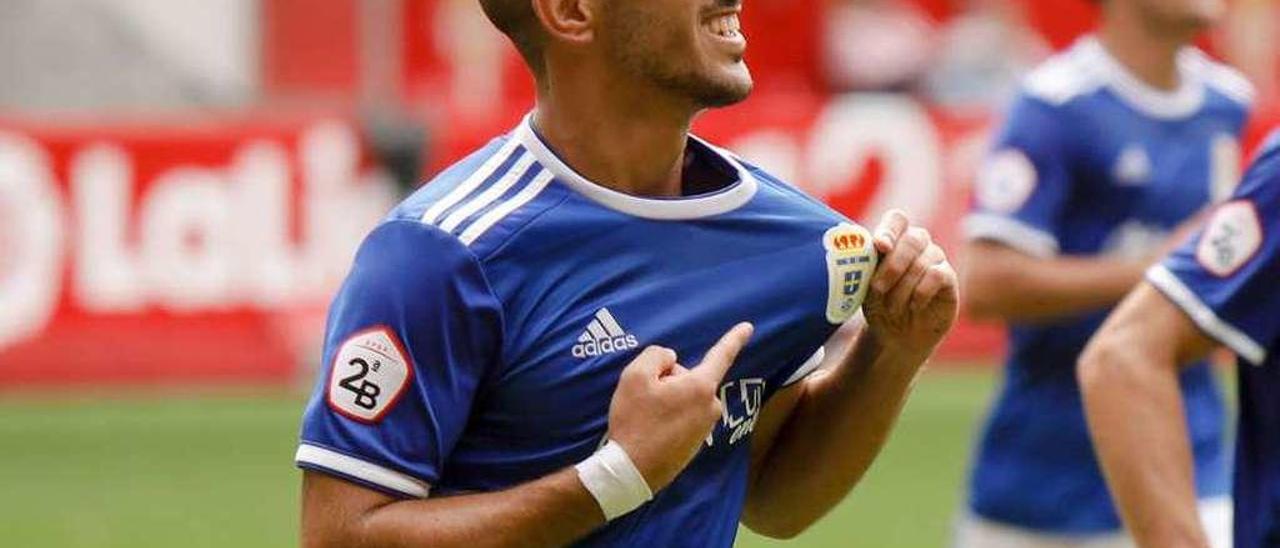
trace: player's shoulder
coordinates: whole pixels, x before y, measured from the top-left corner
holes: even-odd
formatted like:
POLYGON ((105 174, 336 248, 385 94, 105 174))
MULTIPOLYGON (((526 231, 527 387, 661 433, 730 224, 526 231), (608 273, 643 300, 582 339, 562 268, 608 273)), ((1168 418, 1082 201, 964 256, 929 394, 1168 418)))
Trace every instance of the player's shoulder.
POLYGON ((451 237, 455 245, 466 249, 478 258, 483 259, 499 248, 525 224, 537 217, 536 211, 544 210, 564 195, 552 183, 556 178, 517 135, 509 134, 497 138, 434 177, 393 210, 387 218, 389 222, 415 223, 451 237))
POLYGON ((1020 89, 1021 95, 1025 98, 1041 102, 1046 106, 1060 108, 1089 95, 1106 85, 1106 75, 1099 61, 1100 53, 1094 41, 1083 39, 1067 49, 1054 55, 1043 62, 1024 77, 1020 89))
POLYGON ((508 161, 513 155, 517 144, 511 135, 500 135, 425 181, 409 196, 390 212, 387 220, 421 220, 429 213, 434 216, 437 210, 449 199, 449 195, 463 185, 476 184, 475 179, 487 178, 510 166, 508 161))
POLYGON ((1188 47, 1181 52, 1178 60, 1184 71, 1201 82, 1213 95, 1226 101, 1237 109, 1247 110, 1252 109, 1256 96, 1256 90, 1252 84, 1241 72, 1226 64, 1217 61, 1198 48, 1188 47))

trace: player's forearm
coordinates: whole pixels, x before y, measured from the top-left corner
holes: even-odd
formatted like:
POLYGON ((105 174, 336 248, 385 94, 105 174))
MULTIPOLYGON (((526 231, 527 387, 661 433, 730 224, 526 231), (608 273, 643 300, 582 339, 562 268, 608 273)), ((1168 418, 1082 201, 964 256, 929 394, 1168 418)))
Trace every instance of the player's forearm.
POLYGON ((1125 522, 1140 547, 1203 547, 1208 545, 1199 521, 1193 479, 1193 466, 1175 360, 1171 352, 1139 344, 1108 332, 1090 344, 1080 362, 1079 375, 1090 431, 1109 486, 1125 522))
POLYGON ((762 463, 750 489, 743 522, 756 531, 769 536, 786 538, 799 534, 841 501, 861 478, 880 451, 907 398, 919 367, 932 350, 887 348, 865 330, 855 343, 845 362, 828 372, 819 372, 805 381, 804 392, 762 463))
POLYGON ((351 496, 351 492, 336 493, 331 490, 351 488, 346 482, 325 476, 308 474, 304 500, 304 545, 310 548, 335 548, 414 547, 421 546, 478 548, 492 546, 562 546, 580 538, 605 522, 597 502, 583 486, 571 467, 530 483, 499 492, 440 497, 408 501, 385 501, 349 515, 326 511, 324 501, 336 496, 351 496))
POLYGON ((972 246, 963 276, 968 312, 975 316, 1015 322, 1036 322, 1089 312, 1112 306, 1121 300, 1142 278, 1145 267, 1144 262, 1109 258, 1065 257, 1046 259, 1032 257, 1007 249, 978 251, 979 246, 972 246))

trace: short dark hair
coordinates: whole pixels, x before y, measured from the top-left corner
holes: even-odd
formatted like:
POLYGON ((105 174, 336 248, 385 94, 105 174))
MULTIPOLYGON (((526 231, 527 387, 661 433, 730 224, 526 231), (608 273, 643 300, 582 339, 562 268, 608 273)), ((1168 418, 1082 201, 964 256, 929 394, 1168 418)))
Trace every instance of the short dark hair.
POLYGON ((509 38, 536 76, 543 73, 543 48, 545 36, 533 7, 533 0, 480 0, 481 7, 490 21, 509 38))

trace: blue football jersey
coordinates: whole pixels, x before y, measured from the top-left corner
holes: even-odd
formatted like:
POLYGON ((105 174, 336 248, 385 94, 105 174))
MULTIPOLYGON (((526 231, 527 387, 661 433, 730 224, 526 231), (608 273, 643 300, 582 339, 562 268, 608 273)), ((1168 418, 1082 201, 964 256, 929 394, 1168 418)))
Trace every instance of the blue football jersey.
POLYGON ((1242 359, 1238 368, 1240 400, 1234 483, 1235 512, 1234 545, 1238 548, 1274 547, 1280 544, 1280 361, 1277 346, 1280 341, 1280 133, 1276 134, 1258 157, 1232 199, 1218 207, 1202 231, 1164 261, 1147 272, 1147 280, 1184 311, 1203 332, 1233 350, 1242 359))
POLYGON ((868 233, 829 208, 732 155, 693 137, 687 143, 686 187, 716 189, 675 199, 644 199, 591 183, 555 156, 527 119, 515 130, 452 167, 401 204, 367 237, 330 311, 322 369, 303 420, 297 463, 403 498, 500 490, 539 478, 588 458, 606 436, 608 407, 621 371, 647 345, 669 346, 690 367, 735 322, 751 321, 757 332, 719 388, 725 414, 692 463, 650 502, 597 530, 580 544, 600 546, 732 546, 746 493, 751 434, 761 409, 775 392, 807 375, 822 360, 822 344, 858 310, 876 261, 868 233))
MULTIPOLYGON (((1085 38, 1028 75, 975 185, 973 210, 964 223, 966 238, 996 241, 1035 257, 1100 256, 1141 259, 1154 252, 1177 226, 1215 199, 1226 198, 1238 180, 1240 156, 1238 138, 1246 121, 1251 89, 1241 77, 1190 47, 1178 56, 1181 88, 1166 93, 1143 85, 1114 60, 1095 39, 1085 38)), ((1109 311, 1102 309, 1046 322, 1008 325, 1009 340, 1004 380, 984 428, 971 475, 970 509, 980 517, 1020 527, 1053 533, 1088 534, 1115 531, 1121 527, 1093 452, 1074 371, 1078 355, 1109 311)), ((1203 364, 1187 369, 1181 380, 1194 445, 1198 492, 1203 496, 1224 495, 1228 488, 1226 458, 1223 448, 1224 409, 1210 369, 1203 364)))

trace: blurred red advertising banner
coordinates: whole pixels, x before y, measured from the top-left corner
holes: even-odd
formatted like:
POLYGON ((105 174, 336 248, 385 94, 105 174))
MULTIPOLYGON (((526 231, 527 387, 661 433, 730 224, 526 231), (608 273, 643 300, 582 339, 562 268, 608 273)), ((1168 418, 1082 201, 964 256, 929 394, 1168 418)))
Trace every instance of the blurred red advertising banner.
MULTIPOLYGON (((362 236, 397 200, 389 182, 369 161, 352 122, 325 118, 274 122, 239 117, 223 122, 56 126, 0 120, 0 387, 126 384, 285 383, 306 375, 318 360, 325 309, 362 236)), ((840 97, 777 93, 756 95, 742 105, 705 114, 694 130, 801 187, 862 224, 872 224, 888 207, 901 207, 929 229, 963 269, 958 223, 967 208, 970 182, 985 154, 992 118, 987 112, 956 113, 929 108, 903 96, 867 95, 840 97)), ((438 119, 432 168, 439 169, 515 125, 524 110, 510 105, 503 115, 481 122, 459 115, 438 119)), ((1000 329, 962 321, 942 347, 946 360, 990 360, 1001 348, 1000 329)), ((1246 149, 1280 119, 1274 112, 1255 121, 1246 149)))
POLYGON ((321 330, 324 304, 346 270, 358 240, 394 202, 393 186, 367 164, 356 133, 346 122, 317 120, 281 123, 253 121, 141 125, 123 124, 44 127, 38 124, 0 122, 0 385, 186 382, 256 383, 289 381, 321 330))

